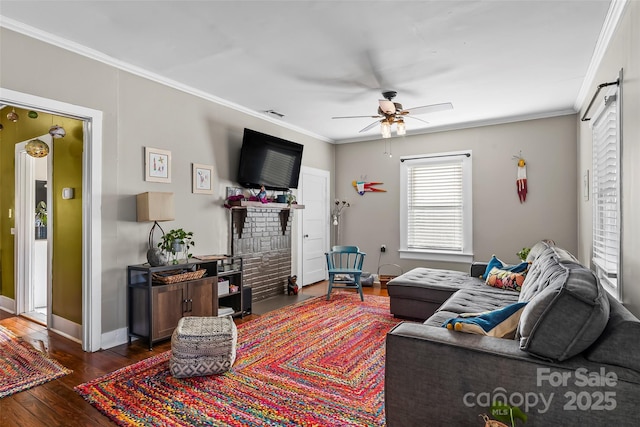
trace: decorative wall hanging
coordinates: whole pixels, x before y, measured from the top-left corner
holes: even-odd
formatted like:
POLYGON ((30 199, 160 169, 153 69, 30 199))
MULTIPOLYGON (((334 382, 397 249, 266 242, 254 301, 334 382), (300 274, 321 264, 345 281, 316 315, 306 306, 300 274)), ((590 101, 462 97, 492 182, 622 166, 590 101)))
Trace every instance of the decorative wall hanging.
POLYGON ((53 125, 49 130, 49 132, 48 132, 54 139, 58 139, 63 137, 67 134, 66 133, 65 129, 62 127, 57 125, 53 125))
POLYGON ((39 139, 34 139, 30 141, 25 145, 25 150, 28 155, 35 158, 41 158, 47 156, 49 152, 49 146, 43 141, 39 139))
POLYGON ((192 166, 192 193, 205 194, 213 194, 213 185, 212 181, 213 177, 213 166, 209 165, 193 163, 192 166))
POLYGON ((355 181, 355 180, 351 182, 354 188, 355 188, 359 195, 363 195, 367 192, 386 192, 386 190, 373 187, 375 186, 384 184, 381 182, 373 182, 355 181))
POLYGON ((171 181, 171 152, 169 151, 149 147, 145 147, 145 181, 155 182, 170 183, 171 181))
POLYGON ((517 165, 517 192, 519 197, 520 203, 526 202, 527 188, 526 163, 521 154, 513 158, 518 160, 517 165))
POLYGON ((15 112, 15 108, 13 108, 12 111, 7 114, 7 119, 14 123, 18 121, 19 119, 19 115, 15 112))

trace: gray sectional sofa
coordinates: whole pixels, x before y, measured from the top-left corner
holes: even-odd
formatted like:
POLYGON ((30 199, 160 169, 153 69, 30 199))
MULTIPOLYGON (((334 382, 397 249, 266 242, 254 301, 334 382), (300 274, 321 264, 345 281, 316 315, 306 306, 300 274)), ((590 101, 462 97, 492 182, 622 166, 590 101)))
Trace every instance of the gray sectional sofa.
POLYGON ((640 421, 640 321, 603 289, 595 275, 566 250, 544 242, 538 242, 529 253, 530 266, 520 292, 494 288, 477 278, 484 270, 483 266, 473 266, 471 275, 447 270, 415 269, 388 282, 392 314, 426 321, 422 322, 402 322, 388 333, 386 343, 385 406, 387 425, 401 427, 420 426, 483 425, 483 416, 493 419, 515 413, 515 426, 566 426, 637 425, 640 421), (519 319, 515 338, 510 339, 453 331, 442 327, 444 322, 463 313, 474 313, 498 309, 515 302, 527 302, 519 319))

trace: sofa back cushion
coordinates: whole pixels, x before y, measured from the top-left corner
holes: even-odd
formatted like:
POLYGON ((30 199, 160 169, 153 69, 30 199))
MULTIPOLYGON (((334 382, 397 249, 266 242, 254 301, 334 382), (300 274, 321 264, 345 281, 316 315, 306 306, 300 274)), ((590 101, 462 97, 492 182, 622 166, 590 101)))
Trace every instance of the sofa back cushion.
POLYGON ((532 355, 547 359, 561 361, 580 353, 590 346, 600 336, 606 325, 609 317, 609 301, 602 287, 592 271, 581 265, 577 261, 570 253, 557 247, 546 249, 536 260, 532 268, 537 265, 539 269, 536 280, 528 283, 530 271, 523 286, 519 301, 529 301, 523 312, 519 324, 520 348, 532 355))
POLYGON ((596 341, 585 353, 585 357, 592 362, 615 365, 634 370, 640 372, 640 320, 637 318, 619 302, 609 295, 607 295, 610 303, 610 316, 606 328, 596 341))
POLYGON ((526 261, 531 263, 535 261, 540 254, 545 250, 550 247, 555 246, 555 242, 549 239, 545 239, 538 242, 532 246, 526 259, 526 261))
POLYGON ((535 259, 532 263, 523 282, 519 302, 528 302, 548 286, 558 274, 562 274, 563 270, 556 268, 559 262, 568 263, 578 263, 577 259, 569 252, 559 247, 546 247, 535 259))

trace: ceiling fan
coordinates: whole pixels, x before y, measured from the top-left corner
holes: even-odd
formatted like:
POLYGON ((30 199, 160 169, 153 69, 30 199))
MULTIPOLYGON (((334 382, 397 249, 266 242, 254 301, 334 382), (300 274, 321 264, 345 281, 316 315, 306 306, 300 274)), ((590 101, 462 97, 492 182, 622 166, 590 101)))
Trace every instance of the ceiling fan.
POLYGON ((396 127, 397 135, 406 135, 406 129, 404 119, 406 117, 427 123, 426 121, 415 117, 415 115, 447 110, 453 109, 453 105, 449 103, 434 104, 406 109, 399 103, 392 101, 398 93, 395 91, 385 91, 381 93, 385 99, 379 100, 378 115, 346 116, 332 117, 332 119, 357 118, 372 118, 379 119, 359 131, 359 133, 365 132, 369 130, 379 123, 381 126, 381 131, 383 138, 389 138, 391 135, 391 125, 395 123, 396 127))

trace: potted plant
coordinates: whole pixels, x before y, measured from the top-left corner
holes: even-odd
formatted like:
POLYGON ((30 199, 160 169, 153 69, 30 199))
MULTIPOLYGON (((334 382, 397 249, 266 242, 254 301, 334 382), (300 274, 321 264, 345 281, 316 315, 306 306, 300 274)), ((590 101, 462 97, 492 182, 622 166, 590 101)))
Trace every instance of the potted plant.
POLYGON ((173 229, 166 233, 162 237, 162 241, 158 243, 158 247, 164 251, 173 264, 178 264, 179 253, 182 253, 186 262, 192 255, 188 250, 195 245, 193 238, 193 232, 187 232, 180 228, 178 229, 173 229))
POLYGON ((526 260, 530 251, 530 248, 525 247, 523 248, 517 252, 517 256, 523 261, 527 261, 526 260))
POLYGON ((40 201, 37 205, 35 211, 35 216, 36 238, 41 239, 46 238, 47 224, 47 207, 45 201, 40 201))

